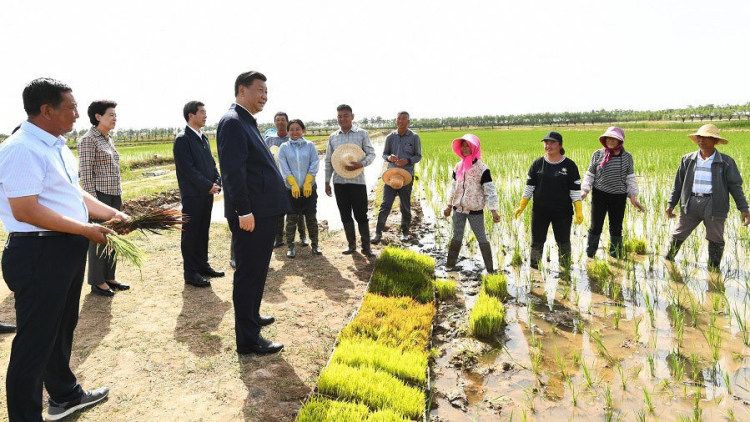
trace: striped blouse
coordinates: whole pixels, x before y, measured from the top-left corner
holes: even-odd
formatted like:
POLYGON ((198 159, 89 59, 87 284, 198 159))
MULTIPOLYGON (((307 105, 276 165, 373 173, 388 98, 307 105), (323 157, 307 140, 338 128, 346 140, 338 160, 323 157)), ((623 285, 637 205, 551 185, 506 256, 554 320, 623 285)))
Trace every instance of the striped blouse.
POLYGON ((606 153, 605 149, 598 149, 593 153, 589 168, 586 173, 582 185, 582 191, 589 192, 592 188, 611 194, 626 194, 629 196, 633 196, 637 195, 638 191, 634 170, 634 164, 632 155, 628 152, 623 150, 619 155, 612 155, 608 162, 602 170, 601 163, 605 157, 606 153))

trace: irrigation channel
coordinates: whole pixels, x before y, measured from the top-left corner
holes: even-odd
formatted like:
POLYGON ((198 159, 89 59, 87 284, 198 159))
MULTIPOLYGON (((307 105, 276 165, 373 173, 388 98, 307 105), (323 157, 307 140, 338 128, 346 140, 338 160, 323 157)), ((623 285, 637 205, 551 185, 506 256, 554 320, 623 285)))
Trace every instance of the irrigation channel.
MULTIPOLYGON (((319 170, 316 176, 316 182, 318 198, 317 203, 317 220, 329 229, 330 231, 343 229, 336 203, 335 197, 328 197, 325 193, 325 166, 324 161, 325 155, 320 155, 320 163, 319 170)), ((377 183, 383 170, 383 161, 381 157, 384 145, 384 137, 380 136, 372 139, 373 146, 375 150, 376 156, 375 161, 364 169, 367 191, 370 193, 377 183)), ((211 222, 225 222, 224 211, 224 202, 223 193, 216 195, 211 218, 211 222)))
MULTIPOLYGON (((457 280, 457 298, 439 301, 432 342, 437 354, 432 364, 432 406, 429 418, 434 421, 557 420, 705 420, 750 420, 750 358, 746 308, 750 279, 747 251, 736 252, 736 266, 726 265, 723 276, 712 275, 703 267, 678 260, 672 265, 653 252, 604 261, 604 250, 598 252, 599 261, 586 260, 581 239, 574 243, 574 264, 569 278, 558 271, 556 246, 546 250, 542 271, 530 270, 525 252, 522 266, 511 266, 514 236, 495 233, 492 241, 496 265, 507 278, 510 297, 505 303, 505 331, 490 340, 473 339, 468 328, 468 316, 481 288, 482 263, 476 243, 467 229, 461 257, 455 271, 445 271, 446 233, 451 233, 450 222, 439 213, 444 204, 427 201, 423 179, 418 193, 425 223, 410 248, 436 258, 436 277, 457 280), (608 266, 612 274, 596 276, 593 264, 601 268, 608 266)), ((574 237, 585 238, 582 229, 576 229, 574 237)))

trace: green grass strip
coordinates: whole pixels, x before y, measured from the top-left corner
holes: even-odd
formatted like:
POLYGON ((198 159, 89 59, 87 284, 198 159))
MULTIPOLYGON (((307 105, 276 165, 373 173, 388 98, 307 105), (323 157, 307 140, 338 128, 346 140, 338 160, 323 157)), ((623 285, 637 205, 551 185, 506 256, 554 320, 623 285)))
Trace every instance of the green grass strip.
POLYGON ((368 366, 388 373, 406 381, 425 385, 428 359, 424 352, 414 351, 401 351, 392 347, 386 346, 369 339, 354 340, 346 339, 340 342, 333 355, 332 361, 354 367, 368 366))
POLYGON ((408 250, 389 246, 384 249, 375 265, 369 291, 387 296, 409 296, 422 303, 432 302, 434 298, 433 281, 435 262, 431 257, 408 250))
POLYGON ((405 417, 420 418, 425 409, 425 396, 424 391, 418 388, 408 386, 402 381, 385 372, 367 367, 354 368, 338 363, 332 363, 322 371, 317 385, 321 394, 348 400, 358 401, 373 409, 390 409, 405 417))
POLYGON ((438 297, 442 300, 445 300, 456 297, 456 282, 452 280, 438 279, 433 281, 434 288, 438 297))
POLYGON ((410 421, 391 410, 382 410, 371 412, 368 407, 362 404, 331 400, 321 397, 313 397, 300 411, 297 420, 299 422, 405 422, 410 421))
POLYGON ((474 336, 481 338, 489 338, 501 332, 504 320, 504 308, 501 302, 496 298, 487 294, 485 291, 480 292, 476 303, 470 313, 470 328, 474 336))
POLYGON ((491 296, 495 297, 501 300, 505 300, 508 296, 507 277, 503 274, 486 274, 482 276, 482 286, 485 291, 491 296))
POLYGON ((364 298, 362 306, 355 319, 343 329, 340 335, 340 339, 357 339, 362 338, 374 340, 378 343, 401 350, 425 351, 428 345, 431 326, 436 311, 433 303, 421 304, 410 298, 406 297, 391 298, 368 293, 364 298))

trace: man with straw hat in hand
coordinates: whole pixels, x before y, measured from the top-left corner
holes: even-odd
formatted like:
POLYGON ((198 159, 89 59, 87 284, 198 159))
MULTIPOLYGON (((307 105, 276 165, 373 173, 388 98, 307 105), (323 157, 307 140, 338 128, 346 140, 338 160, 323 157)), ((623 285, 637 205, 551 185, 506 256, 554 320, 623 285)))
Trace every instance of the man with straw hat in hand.
POLYGON ((682 157, 666 212, 669 218, 675 218, 673 210, 680 202, 680 215, 666 259, 672 261, 682 244, 694 229, 702 222, 706 229, 706 238, 709 242, 708 251, 708 269, 718 272, 724 248, 724 228, 729 209, 729 194, 733 197, 737 207, 742 212, 742 222, 746 227, 750 222, 750 212, 742 187, 742 178, 735 162, 731 157, 716 150, 715 144, 728 144, 727 139, 720 137, 718 128, 712 124, 705 124, 695 133, 687 136, 701 148, 682 157))
POLYGON ((384 184, 383 199, 379 211, 375 235, 371 243, 378 243, 382 237, 382 232, 396 196, 398 194, 400 201, 400 210, 402 215, 401 224, 401 241, 407 241, 411 220, 411 211, 410 203, 413 184, 411 183, 414 172, 414 165, 421 160, 421 140, 417 134, 408 129, 410 118, 409 113, 405 111, 400 111, 396 119, 397 129, 390 134, 386 138, 383 154, 383 159, 388 162, 388 169, 383 175, 384 184))
POLYGON ((337 107, 337 119, 340 129, 330 135, 325 160, 325 191, 328 196, 332 196, 331 183, 332 178, 336 199, 348 244, 347 248, 342 251, 343 254, 352 254, 356 249, 356 236, 354 224, 354 218, 358 223, 362 246, 362 253, 368 257, 374 257, 370 245, 369 226, 367 212, 367 192, 363 168, 371 164, 375 157, 375 152, 368 135, 364 129, 352 126, 354 116, 350 105, 342 104, 337 107))

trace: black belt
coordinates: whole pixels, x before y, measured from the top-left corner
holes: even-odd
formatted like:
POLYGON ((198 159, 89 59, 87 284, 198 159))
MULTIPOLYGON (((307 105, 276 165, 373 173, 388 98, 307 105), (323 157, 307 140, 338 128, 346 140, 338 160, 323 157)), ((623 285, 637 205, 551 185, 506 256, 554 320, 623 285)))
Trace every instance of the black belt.
POLYGON ((691 193, 691 196, 698 197, 710 197, 713 195, 710 193, 691 193))
POLYGON ((73 234, 64 232, 54 231, 38 231, 36 232, 15 232, 9 233, 9 238, 20 237, 47 237, 68 236, 73 236, 73 234))

